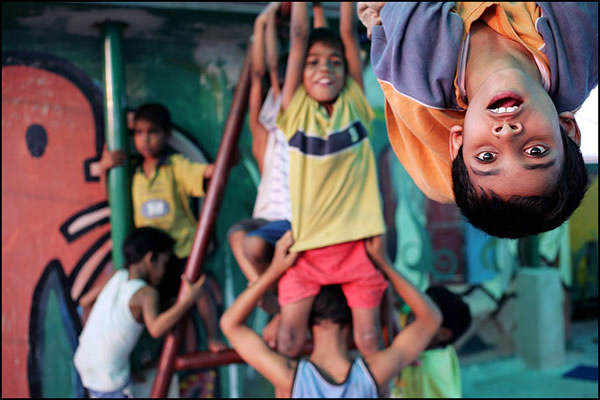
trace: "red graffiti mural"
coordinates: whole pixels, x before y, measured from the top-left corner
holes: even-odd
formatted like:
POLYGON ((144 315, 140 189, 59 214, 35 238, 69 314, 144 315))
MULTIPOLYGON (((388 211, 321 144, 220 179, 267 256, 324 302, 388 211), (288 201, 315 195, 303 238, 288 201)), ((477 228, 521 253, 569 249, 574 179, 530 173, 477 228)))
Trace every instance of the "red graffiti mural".
POLYGON ((72 366, 72 355, 81 326, 76 310, 76 301, 110 259, 108 208, 104 191, 94 173, 94 168, 102 143, 101 93, 83 73, 64 61, 45 55, 26 53, 3 53, 2 80, 2 366, 2 397, 82 395, 79 379, 72 366))

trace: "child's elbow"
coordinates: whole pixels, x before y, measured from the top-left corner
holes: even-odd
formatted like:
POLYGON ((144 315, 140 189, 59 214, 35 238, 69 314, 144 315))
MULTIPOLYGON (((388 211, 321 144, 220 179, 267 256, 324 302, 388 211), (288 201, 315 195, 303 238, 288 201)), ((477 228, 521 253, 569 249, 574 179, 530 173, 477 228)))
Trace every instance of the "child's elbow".
POLYGON ((228 314, 224 314, 220 319, 219 321, 219 325, 221 330, 223 334, 227 337, 229 333, 231 328, 231 324, 230 320, 227 315, 228 314))
POLYGON ((165 332, 155 328, 147 327, 148 332, 150 335, 152 337, 156 339, 162 337, 165 332))
POLYGON ((295 26, 291 28, 290 36, 290 40, 294 41, 295 42, 304 42, 308 41, 308 30, 303 26, 295 26))

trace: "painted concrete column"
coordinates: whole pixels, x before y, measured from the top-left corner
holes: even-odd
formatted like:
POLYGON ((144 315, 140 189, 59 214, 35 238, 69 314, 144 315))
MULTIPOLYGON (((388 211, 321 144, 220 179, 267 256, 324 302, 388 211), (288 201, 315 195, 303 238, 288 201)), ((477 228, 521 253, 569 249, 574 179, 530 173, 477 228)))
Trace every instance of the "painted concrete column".
MULTIPOLYGON (((107 21, 101 24, 102 40, 102 48, 104 71, 104 96, 105 138, 109 151, 119 149, 128 154, 128 141, 125 120, 125 103, 124 72, 121 47, 121 40, 124 23, 113 21, 107 21)), ((115 268, 124 268, 124 259, 122 253, 122 246, 126 236, 133 230, 131 191, 131 176, 128 163, 124 165, 110 169, 107 176, 108 196, 110 212, 113 264, 115 268)))
POLYGON ((516 342, 517 352, 528 368, 539 369, 560 366, 565 362, 566 355, 563 304, 563 293, 558 269, 542 266, 532 268, 527 266, 519 270, 516 281, 517 304, 516 311, 516 342))

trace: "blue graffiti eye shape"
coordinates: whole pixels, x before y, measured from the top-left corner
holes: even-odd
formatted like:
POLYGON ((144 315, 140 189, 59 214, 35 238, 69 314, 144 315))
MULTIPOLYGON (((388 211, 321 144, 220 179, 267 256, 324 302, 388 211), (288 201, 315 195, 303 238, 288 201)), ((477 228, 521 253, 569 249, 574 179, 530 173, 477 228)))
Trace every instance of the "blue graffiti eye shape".
POLYGON ((42 125, 36 124, 32 124, 27 128, 26 135, 26 140, 27 146, 31 155, 36 158, 40 157, 44 154, 46 147, 48 143, 48 136, 46 131, 42 125))

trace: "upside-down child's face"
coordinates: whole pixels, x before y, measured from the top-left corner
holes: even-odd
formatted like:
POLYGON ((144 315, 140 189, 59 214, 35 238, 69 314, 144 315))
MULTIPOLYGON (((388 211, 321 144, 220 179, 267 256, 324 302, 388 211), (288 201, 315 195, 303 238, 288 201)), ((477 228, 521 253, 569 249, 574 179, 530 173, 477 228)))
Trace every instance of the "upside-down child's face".
POLYGON ((507 199, 512 195, 525 196, 545 195, 556 186, 564 158, 564 151, 558 114, 554 104, 546 92, 527 75, 513 70, 504 70, 492 75, 482 84, 473 98, 469 102, 464 121, 464 128, 455 126, 451 130, 451 146, 454 159, 461 143, 463 147, 463 157, 472 184, 477 188, 482 187, 487 192, 492 191, 501 197, 507 199))
POLYGON ((150 121, 142 119, 136 119, 134 126, 134 141, 137 151, 145 158, 158 158, 162 154, 168 140, 168 136, 166 132, 157 125, 150 121))
POLYGON ((309 96, 320 103, 325 104, 334 102, 343 88, 345 81, 344 61, 342 52, 338 49, 322 42, 316 42, 308 50, 303 71, 303 84, 309 96))

